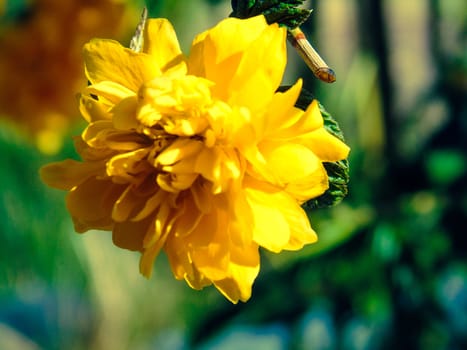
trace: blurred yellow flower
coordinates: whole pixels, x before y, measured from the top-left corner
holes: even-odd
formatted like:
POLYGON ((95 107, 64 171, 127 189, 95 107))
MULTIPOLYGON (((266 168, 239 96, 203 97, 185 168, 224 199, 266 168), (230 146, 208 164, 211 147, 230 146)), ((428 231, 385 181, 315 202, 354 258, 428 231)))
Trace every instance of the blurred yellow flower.
POLYGON ((181 53, 175 32, 167 19, 150 19, 145 27, 143 53, 137 53, 111 40, 93 40, 84 46, 85 70, 91 85, 85 88, 80 99, 80 110, 89 125, 74 143, 83 161, 68 160, 47 165, 41 171, 42 178, 49 186, 69 191, 67 205, 78 233, 93 229, 112 230, 114 242, 117 246, 141 252, 140 271, 146 276, 150 276, 154 260, 162 249, 167 254, 175 277, 186 281, 192 288, 199 289, 212 284, 231 302, 248 300, 260 266, 259 246, 274 252, 300 249, 306 244, 315 242, 317 238, 301 205, 305 201, 320 195, 328 188, 328 178, 322 162, 347 158, 349 147, 323 129, 323 120, 316 102, 312 103, 305 112, 294 107, 302 86, 300 79, 288 92, 276 93, 286 66, 286 29, 266 23, 263 16, 243 20, 229 18, 195 38, 188 59, 181 53))
POLYGON ((73 91, 77 93, 86 82, 82 72, 82 46, 92 37, 99 34, 108 37, 121 36, 125 33, 129 33, 134 24, 125 23, 125 16, 130 8, 120 0, 104 0, 90 1, 74 0, 70 1, 54 0, 33 0, 23 17, 14 22, 6 22, 0 29, 0 117, 7 118, 27 132, 42 151, 48 153, 59 151, 65 134, 72 123, 80 120, 73 91))

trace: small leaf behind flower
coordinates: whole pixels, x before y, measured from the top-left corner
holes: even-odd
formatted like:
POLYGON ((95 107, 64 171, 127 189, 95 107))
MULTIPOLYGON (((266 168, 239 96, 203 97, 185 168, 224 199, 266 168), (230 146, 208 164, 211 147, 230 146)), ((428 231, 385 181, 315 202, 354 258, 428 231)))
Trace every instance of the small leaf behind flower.
POLYGON ((304 9, 297 7, 303 4, 304 0, 232 0, 231 2, 233 11, 230 15, 230 17, 247 18, 262 14, 265 16, 268 23, 277 23, 286 27, 289 29, 295 28, 303 24, 308 18, 311 12, 311 10, 304 9))

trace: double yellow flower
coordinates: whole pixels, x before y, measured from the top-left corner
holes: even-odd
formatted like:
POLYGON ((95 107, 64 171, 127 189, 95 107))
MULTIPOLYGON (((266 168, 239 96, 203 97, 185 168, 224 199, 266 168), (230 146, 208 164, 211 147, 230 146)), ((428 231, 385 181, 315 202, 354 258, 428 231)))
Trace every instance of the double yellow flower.
POLYGON ((259 246, 274 252, 300 249, 306 244, 315 242, 317 238, 301 205, 305 201, 320 195, 328 188, 328 178, 322 163, 345 159, 350 151, 347 146, 324 129, 323 122, 316 100, 304 111, 294 107, 302 86, 301 79, 283 94, 276 91, 281 82, 286 64, 286 29, 267 24, 263 16, 242 20, 229 17, 194 39, 188 58, 182 54, 174 30, 166 19, 149 19, 145 25, 143 50, 139 54, 111 40, 93 40, 84 46, 86 76, 91 84, 81 94, 80 105, 81 114, 89 124, 75 144, 82 161, 68 160, 48 165, 41 170, 42 179, 50 186, 68 191, 67 205, 78 233, 93 229, 111 230, 116 246, 141 252, 140 271, 149 277, 155 257, 163 250, 167 255, 176 279, 185 279, 192 288, 199 289, 212 284, 232 302, 249 300, 251 288, 260 268, 259 246))

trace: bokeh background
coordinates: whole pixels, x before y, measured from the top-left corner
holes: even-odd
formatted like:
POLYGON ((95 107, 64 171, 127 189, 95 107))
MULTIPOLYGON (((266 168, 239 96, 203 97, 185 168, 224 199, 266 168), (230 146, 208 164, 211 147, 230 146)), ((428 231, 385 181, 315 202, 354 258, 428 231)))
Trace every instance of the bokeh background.
MULTIPOLYGON (((115 248, 107 232, 75 233, 64 206, 64 193, 46 188, 38 178, 38 167, 50 161, 76 156, 70 139, 84 127, 77 112, 76 94, 85 83, 80 52, 82 44, 92 37, 109 37, 128 44, 145 1, 105 0, 0 0, 0 289, 0 349, 68 349, 255 350, 396 349, 458 350, 467 348, 467 70, 467 10, 465 0, 323 0, 304 3, 315 10, 303 29, 337 75, 337 82, 329 85, 317 81, 289 45, 289 63, 284 85, 303 77, 306 86, 338 121, 352 150, 350 194, 341 204, 309 213, 321 241, 298 252, 262 255, 262 268, 249 303, 232 305, 211 287, 199 292, 174 279, 163 254, 157 259, 154 276, 148 281, 138 273, 138 254, 115 248)), ((152 17, 166 17, 174 24, 185 53, 193 37, 230 14, 230 1, 222 0, 147 0, 152 17)))

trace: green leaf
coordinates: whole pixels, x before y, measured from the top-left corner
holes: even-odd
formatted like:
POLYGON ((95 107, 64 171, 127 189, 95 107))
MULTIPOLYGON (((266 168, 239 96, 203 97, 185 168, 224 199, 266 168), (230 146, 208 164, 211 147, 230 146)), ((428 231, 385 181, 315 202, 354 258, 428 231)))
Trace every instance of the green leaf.
POLYGON ((303 0, 287 0, 283 1, 279 0, 232 0, 231 2, 233 11, 230 15, 230 17, 247 18, 263 14, 269 24, 273 23, 277 23, 290 29, 296 28, 305 22, 308 18, 312 10, 303 9, 298 7, 305 1, 303 0))
MULTIPOLYGON (((329 180, 329 186, 328 190, 320 196, 309 201, 304 204, 305 208, 310 209, 328 207, 338 204, 348 193, 348 183, 350 179, 349 172, 349 164, 347 159, 334 162, 324 162, 323 164, 327 172, 329 180)), ((342 141, 345 141, 342 133, 336 120, 327 112, 323 106, 319 102, 319 106, 324 122, 324 126, 327 131, 342 141)), ((300 95, 295 104, 296 107, 305 110, 314 98, 310 92, 302 88, 300 95)), ((283 86, 278 89, 278 91, 284 91, 288 90, 289 86, 283 86)))
POLYGON ((327 191, 320 196, 305 203, 305 207, 310 209, 328 207, 336 205, 346 197, 348 193, 349 171, 349 164, 347 159, 335 162, 325 162, 323 164, 328 174, 329 182, 329 187, 327 191))

